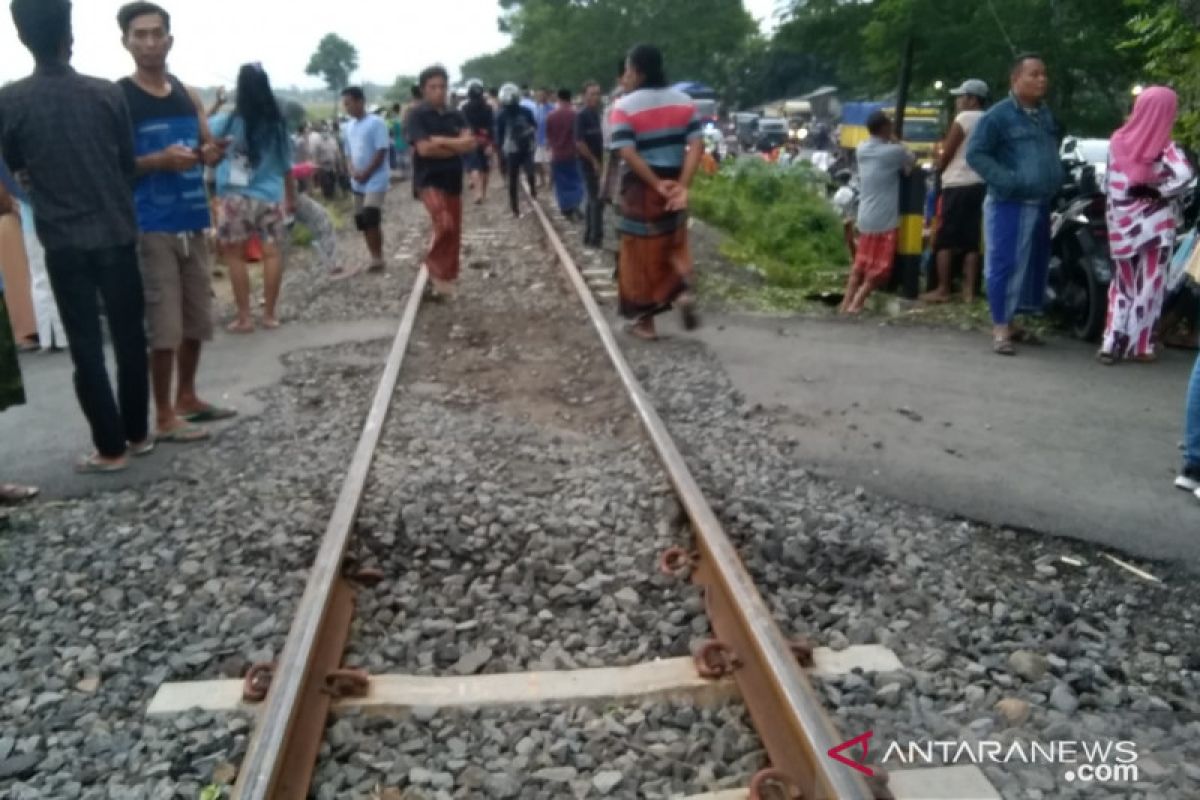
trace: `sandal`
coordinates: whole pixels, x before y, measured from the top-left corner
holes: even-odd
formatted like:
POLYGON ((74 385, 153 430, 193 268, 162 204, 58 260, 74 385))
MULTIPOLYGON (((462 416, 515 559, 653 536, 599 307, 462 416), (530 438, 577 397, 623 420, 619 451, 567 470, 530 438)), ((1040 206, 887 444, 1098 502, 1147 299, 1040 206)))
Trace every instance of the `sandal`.
POLYGON ((139 443, 131 443, 129 453, 135 457, 144 457, 150 455, 156 449, 157 443, 156 439, 152 435, 143 442, 139 443))
POLYGON ((93 453, 80 459, 75 466, 76 472, 80 474, 110 474, 122 472, 128 469, 129 465, 127 459, 123 458, 113 461, 101 460, 99 453, 93 453))
POLYGON ((237 411, 232 409, 222 408, 209 404, 205 404, 203 408, 197 411, 181 415, 182 420, 191 423, 210 423, 230 419, 237 416, 237 411))
POLYGON ((1000 338, 998 337, 994 339, 993 348, 994 353, 1003 356, 1016 356, 1016 349, 1011 338, 1000 338))
POLYGON ((0 484, 0 505, 11 505, 26 502, 36 497, 40 494, 40 490, 35 487, 16 484, 9 484, 0 484))
POLYGON ((156 434, 156 440, 160 443, 183 444, 191 444, 210 439, 210 434, 208 430, 189 423, 178 426, 168 431, 161 431, 156 434))

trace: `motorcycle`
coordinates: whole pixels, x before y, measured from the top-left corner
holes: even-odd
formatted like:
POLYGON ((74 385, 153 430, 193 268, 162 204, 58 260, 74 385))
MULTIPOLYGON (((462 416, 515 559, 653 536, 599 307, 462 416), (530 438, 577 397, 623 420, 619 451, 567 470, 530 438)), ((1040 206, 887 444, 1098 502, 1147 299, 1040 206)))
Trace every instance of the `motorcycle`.
POLYGON ((1063 164, 1069 178, 1057 200, 1051 215, 1051 233, 1052 247, 1045 309, 1076 337, 1088 341, 1096 341, 1103 332, 1106 322, 1109 286, 1113 276, 1106 216, 1106 196, 1097 178, 1095 165, 1066 160, 1063 164))

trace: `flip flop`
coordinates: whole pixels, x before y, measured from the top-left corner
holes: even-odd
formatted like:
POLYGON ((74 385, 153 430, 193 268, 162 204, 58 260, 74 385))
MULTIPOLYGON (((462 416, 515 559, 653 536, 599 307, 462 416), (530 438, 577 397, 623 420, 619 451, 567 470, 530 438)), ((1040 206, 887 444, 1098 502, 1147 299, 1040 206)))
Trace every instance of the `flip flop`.
POLYGON ((1012 339, 996 338, 993 344, 993 350, 997 355, 1006 356, 1016 356, 1016 351, 1012 339))
POLYGON ((145 442, 130 445, 130 454, 136 457, 144 457, 150 455, 156 449, 157 443, 156 439, 152 436, 147 438, 145 442))
POLYGON ((111 474, 126 471, 129 466, 128 461, 124 459, 116 462, 107 462, 101 461, 98 453, 93 453, 80 459, 75 466, 76 472, 80 474, 111 474))
POLYGON ((198 411, 182 415, 181 418, 187 422, 192 423, 210 423, 230 419, 236 417, 238 412, 234 409, 222 408, 206 403, 205 407, 198 411))
POLYGON ((34 498, 40 494, 40 490, 35 487, 16 484, 0 484, 0 505, 11 505, 25 502, 34 498))
POLYGON ((210 433, 205 429, 192 424, 184 424, 172 430, 155 434, 158 443, 185 444, 196 443, 210 438, 210 433))

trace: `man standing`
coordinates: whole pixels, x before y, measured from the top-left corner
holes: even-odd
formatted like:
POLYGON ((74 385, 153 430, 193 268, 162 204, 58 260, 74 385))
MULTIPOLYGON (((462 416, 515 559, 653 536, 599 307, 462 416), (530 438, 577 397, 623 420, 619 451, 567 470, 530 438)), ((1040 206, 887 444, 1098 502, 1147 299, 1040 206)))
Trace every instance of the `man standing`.
POLYGON ((900 177, 910 172, 915 162, 913 154, 895 140, 892 120, 882 111, 875 111, 868 120, 867 126, 870 137, 856 149, 860 183, 860 199, 857 223, 859 235, 856 252, 841 311, 848 314, 861 313, 871 293, 887 284, 891 274, 896 250, 899 219, 900 177))
POLYGON ((955 254, 962 253, 964 260, 963 289, 963 303, 973 303, 980 274, 983 206, 986 195, 986 186, 981 177, 967 164, 966 155, 972 135, 986 108, 989 89, 984 81, 972 79, 950 93, 957 97, 957 115, 943 144, 938 170, 941 176, 942 194, 941 222, 936 239, 937 288, 921 298, 927 302, 944 303, 951 299, 952 264, 955 254))
POLYGON ((135 251, 138 231, 130 185, 134 176, 133 132, 123 93, 113 83, 77 74, 69 65, 73 40, 70 0, 13 0, 12 15, 20 39, 37 62, 33 75, 0 89, 0 150, 12 171, 28 171, 38 235, 45 247, 47 267, 66 333, 75 370, 75 391, 91 429, 95 452, 77 462, 79 472, 108 473, 127 469, 129 452, 139 456, 154 448, 148 430, 148 365, 144 327, 144 294, 135 251), (115 398, 106 368, 97 297, 104 304, 118 369, 118 392, 115 398))
POLYGON ((476 139, 462 114, 448 104, 448 74, 442 66, 432 66, 421 72, 420 83, 423 101, 408 117, 409 137, 416 154, 414 184, 430 216, 433 228, 433 236, 425 262, 432 284, 432 297, 445 300, 453 296, 460 265, 463 174, 462 156, 477 146, 476 139))
POLYGON ((1011 70, 1011 95, 988 111, 978 123, 967 149, 967 163, 988 184, 984 215, 987 236, 986 283, 993 324, 993 351, 1004 356, 1016 355, 1015 343, 1032 341, 1031 335, 1013 325, 1017 313, 1038 313, 1042 309, 1046 292, 1051 245, 1049 213, 1051 200, 1060 191, 1064 175, 1058 153, 1060 136, 1058 125, 1043 101, 1049 88, 1045 64, 1037 55, 1018 56, 1011 70))
POLYGON ((600 196, 600 183, 604 152, 603 126, 601 116, 601 92, 599 84, 593 81, 584 86, 584 106, 576 118, 576 140, 586 186, 587 201, 584 246, 600 249, 603 242, 603 206, 600 196))
POLYGON ((496 119, 497 139, 504 166, 511 210, 514 217, 520 217, 519 192, 520 175, 526 176, 531 196, 536 198, 537 192, 533 161, 536 125, 534 113, 522 103, 517 87, 507 83, 500 91, 502 107, 496 119))
POLYGON ((351 118, 344 129, 355 210, 355 227, 363 233, 371 258, 369 272, 382 272, 385 267, 383 253, 382 210, 390 182, 388 161, 391 145, 386 124, 378 116, 367 113, 363 90, 359 87, 347 87, 342 93, 344 109, 351 118))
POLYGON ((558 107, 547 116, 546 127, 547 141, 551 156, 551 169, 556 197, 560 211, 567 220, 577 219, 584 198, 584 189, 579 164, 579 149, 576 137, 576 113, 571 102, 571 93, 569 89, 561 89, 558 94, 558 107))
POLYGON ((167 71, 167 58, 173 45, 168 12, 153 3, 139 2, 126 5, 117 13, 125 47, 134 58, 136 73, 120 81, 134 126, 137 181, 133 190, 139 225, 139 258, 146 298, 146 319, 151 355, 151 380, 156 409, 156 439, 161 442, 188 443, 208 438, 208 431, 193 424, 231 418, 235 413, 201 401, 194 386, 203 344, 213 337, 211 267, 204 231, 212 225, 204 186, 202 162, 212 166, 221 158, 223 148, 212 140, 200 97, 167 71), (171 396, 177 366, 178 390, 171 396))
POLYGON ((549 175, 550 154, 548 145, 546 124, 549 116, 555 108, 549 100, 550 96, 549 90, 539 89, 536 94, 535 103, 535 119, 537 126, 536 137, 537 145, 534 158, 539 184, 544 187, 551 179, 549 175))

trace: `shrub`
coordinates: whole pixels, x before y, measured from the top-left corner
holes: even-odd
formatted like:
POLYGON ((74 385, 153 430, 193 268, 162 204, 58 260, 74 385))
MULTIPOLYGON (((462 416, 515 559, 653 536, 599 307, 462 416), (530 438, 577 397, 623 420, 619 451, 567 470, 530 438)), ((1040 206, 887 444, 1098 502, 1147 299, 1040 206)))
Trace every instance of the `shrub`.
POLYGON ((723 230, 730 237, 724 247, 725 253, 736 261, 752 265, 761 272, 769 285, 818 291, 838 287, 847 259, 840 219, 825 198, 826 179, 805 163, 782 167, 754 159, 742 159, 725 166, 716 176, 698 176, 691 192, 693 210, 701 218, 723 230))

